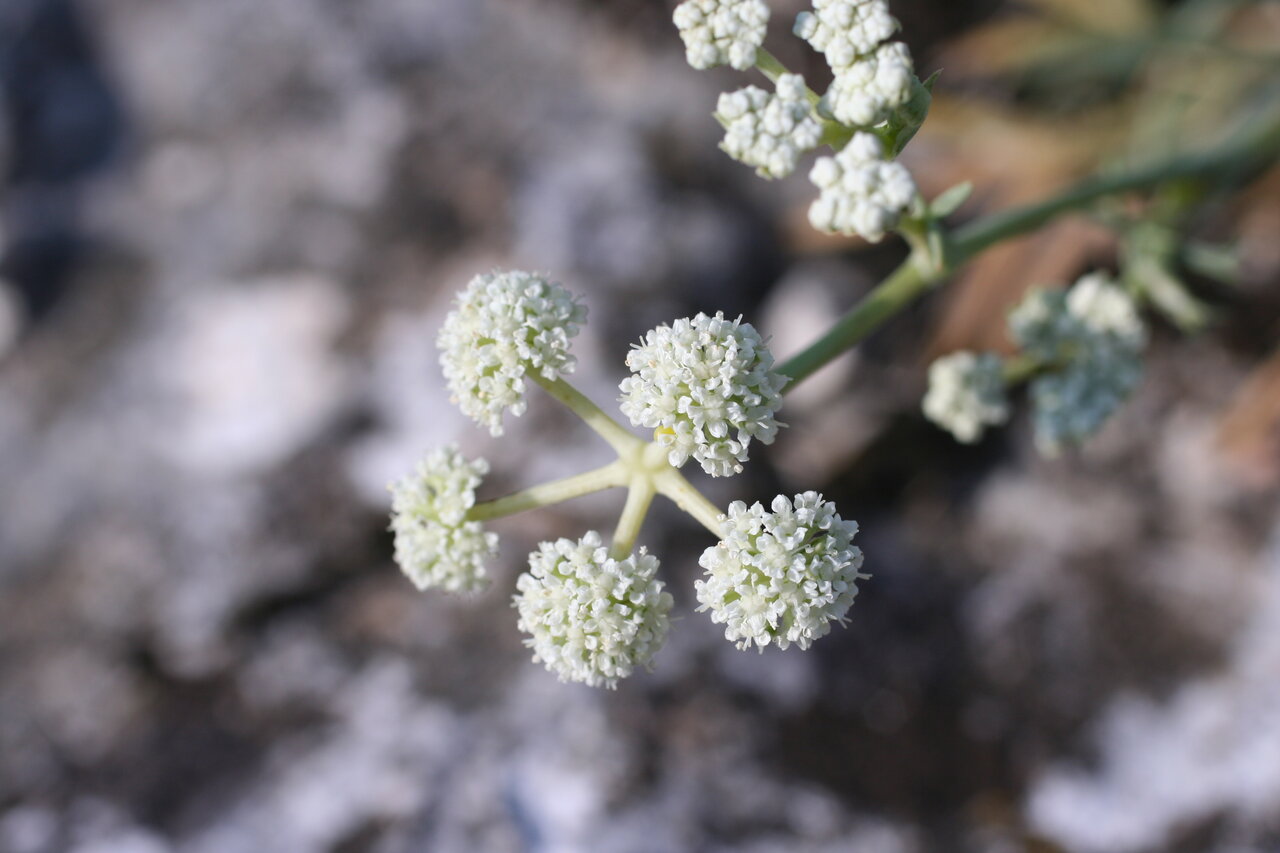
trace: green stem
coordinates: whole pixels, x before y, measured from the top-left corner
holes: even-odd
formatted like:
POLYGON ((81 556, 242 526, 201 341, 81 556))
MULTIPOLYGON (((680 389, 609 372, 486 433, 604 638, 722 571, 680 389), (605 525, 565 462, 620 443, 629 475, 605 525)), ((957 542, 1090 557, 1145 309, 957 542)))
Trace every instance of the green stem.
POLYGON ((620 425, 599 408, 596 404, 563 379, 548 380, 536 373, 530 376, 549 393, 579 416, 586 424, 606 441, 620 456, 629 457, 639 452, 645 443, 620 425))
POLYGON ((640 531, 655 493, 655 488, 652 477, 647 476, 634 476, 630 483, 626 502, 614 534, 610 550, 610 557, 620 560, 630 555, 640 531))
MULTIPOLYGON (((760 46, 756 53, 755 67, 776 85, 778 78, 783 75, 791 73, 772 53, 760 46)), ((816 106, 820 100, 820 96, 806 85, 805 89, 807 98, 812 105, 816 106)))
POLYGON ((1280 152, 1280 113, 1248 123, 1244 129, 1222 144, 1208 151, 1181 156, 1125 172, 1088 178, 1059 195, 1039 203, 991 215, 959 230, 954 237, 953 248, 956 263, 963 262, 992 245, 1036 229, 1065 212, 1082 208, 1105 196, 1151 187, 1171 180, 1209 177, 1248 171, 1275 158, 1280 152))
POLYGON ((944 262, 931 268, 918 249, 816 342, 778 367, 778 371, 792 379, 784 391, 791 391, 798 383, 853 346, 929 290, 931 286, 992 245, 1036 229, 1065 212, 1082 208, 1108 195, 1155 186, 1171 180, 1220 176, 1236 177, 1271 161, 1280 151, 1280 113, 1254 121, 1228 141, 1209 151, 1175 158, 1128 172, 1090 178, 1043 202, 988 216, 963 228, 945 242, 944 262))
POLYGON ((1005 360, 1003 371, 1004 382, 1008 386, 1018 385, 1030 379, 1047 366, 1044 362, 1036 358, 1025 355, 1018 355, 1005 360))
POLYGON ((723 513, 713 504, 677 470, 673 468, 656 474, 653 479, 658 492, 674 502, 682 510, 695 518, 719 540, 721 533, 720 517, 723 513))
POLYGON ((758 47, 756 53, 755 67, 771 81, 776 84, 778 77, 790 73, 788 69, 770 52, 762 47, 758 47))
POLYGON ((789 392, 800 382, 853 346, 925 292, 949 270, 940 269, 930 275, 925 273, 923 265, 914 253, 851 310, 841 317, 823 336, 808 347, 779 366, 777 371, 793 380, 783 388, 783 393, 789 392))
POLYGON ((532 487, 502 498, 477 504, 468 511, 467 520, 484 521, 555 504, 580 496, 628 484, 632 468, 619 459, 612 463, 577 475, 532 487))

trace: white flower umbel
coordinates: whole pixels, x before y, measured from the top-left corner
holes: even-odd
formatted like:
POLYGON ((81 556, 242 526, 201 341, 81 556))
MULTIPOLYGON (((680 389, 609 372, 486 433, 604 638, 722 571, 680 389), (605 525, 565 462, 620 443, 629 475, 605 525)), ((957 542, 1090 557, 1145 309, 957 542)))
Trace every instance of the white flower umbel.
POLYGON ((773 416, 781 404, 781 390, 788 379, 773 371, 774 358, 755 329, 740 319, 729 321, 719 312, 713 317, 701 314, 653 329, 627 356, 627 365, 633 375, 621 381, 621 409, 634 425, 655 429, 658 442, 669 448, 669 464, 678 468, 694 457, 711 476, 727 476, 741 471, 751 439, 772 444, 780 425, 773 416))
POLYGON ((894 34, 899 25, 891 15, 886 0, 813 0, 813 12, 800 12, 795 22, 794 33, 807 41, 817 50, 823 53, 834 73, 838 74, 861 57, 873 52, 879 44, 894 34))
POLYGON ((439 588, 452 592, 476 591, 487 584, 484 563, 496 555, 498 540, 497 534, 484 531, 478 522, 466 520, 467 511, 475 505, 475 490, 490 467, 484 459, 468 460, 453 445, 432 450, 411 474, 389 486, 392 497, 392 516, 390 528, 394 533, 395 561, 418 589, 439 588))
POLYGON ((809 174, 810 180, 822 190, 809 209, 809 221, 817 230, 848 235, 858 234, 870 242, 877 242, 896 226, 916 195, 916 187, 908 171, 901 164, 885 160, 881 141, 872 134, 857 132, 842 150, 833 157, 820 157, 809 174))
POLYGON ((497 436, 503 434, 502 415, 508 409, 517 417, 526 410, 526 374, 535 373, 550 381, 573 371, 576 362, 569 351, 571 338, 577 334, 587 311, 565 287, 540 275, 521 271, 511 271, 477 275, 455 299, 454 310, 449 313, 437 341, 441 354, 441 362, 452 396, 463 412, 497 436))
POLYGON ((610 558, 598 532, 590 531, 579 541, 563 539, 541 543, 530 556, 530 570, 519 577, 513 603, 519 614, 519 629, 530 635, 524 643, 533 650, 535 662, 541 662, 562 680, 581 682, 591 686, 616 687, 617 680, 629 676, 637 666, 647 667, 665 640, 672 598, 657 578, 658 560, 643 549, 621 560, 610 558))
POLYGON ((700 611, 708 610, 714 623, 725 625, 725 637, 741 648, 774 644, 783 649, 794 643, 803 649, 829 632, 832 621, 842 622, 855 597, 864 555, 852 541, 858 530, 856 522, 842 520, 832 502, 824 502, 820 494, 810 491, 793 497, 776 496, 769 512, 758 502, 748 509, 741 500, 730 505, 727 516, 722 516, 722 541, 706 550, 699 560, 707 575, 695 584, 700 611))
POLYGON ((895 110, 903 106, 910 100, 914 75, 911 58, 907 46, 899 41, 885 44, 838 71, 819 106, 841 123, 852 126, 871 127, 886 122, 895 110))
POLYGON ((923 401, 923 411, 931 421, 952 433, 957 440, 964 443, 972 443, 980 439, 986 427, 1005 423, 1009 416, 1009 404, 1005 390, 1002 359, 997 354, 962 351, 935 360, 929 370, 929 387, 923 401))
POLYGON ((757 51, 765 37, 770 11, 764 0, 686 0, 674 10, 673 19, 685 44, 687 60, 693 68, 704 69, 726 64, 738 70, 747 70, 755 64, 757 51))
POLYGON ((1146 340, 1146 329, 1131 298, 1104 275, 1094 273, 1083 277, 1069 290, 1033 290, 1009 315, 1010 332, 1023 350, 1040 361, 1047 371, 1030 382, 1030 395, 1035 408, 1036 443, 1045 454, 1057 454, 1065 445, 1079 444, 1092 435, 1124 401, 1140 381, 1142 370, 1141 356, 1146 340))
POLYGON ((719 96, 716 117, 725 125, 726 133, 720 147, 733 158, 756 169, 758 174, 766 178, 781 178, 793 172, 802 153, 817 147, 822 133, 822 125, 809 102, 803 78, 797 74, 782 74, 776 80, 776 93, 772 95, 757 87, 751 86, 719 96))

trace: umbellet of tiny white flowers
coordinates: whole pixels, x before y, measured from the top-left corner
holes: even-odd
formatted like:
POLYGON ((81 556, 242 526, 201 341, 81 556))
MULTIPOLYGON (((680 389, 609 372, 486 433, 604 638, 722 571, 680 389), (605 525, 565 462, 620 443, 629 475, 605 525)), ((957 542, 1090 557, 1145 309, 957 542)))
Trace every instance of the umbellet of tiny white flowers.
POLYGON ((687 62, 696 69, 706 69, 719 65, 729 65, 738 70, 750 69, 756 60, 756 51, 763 42, 770 14, 769 6, 762 0, 685 0, 674 10, 673 19, 685 45, 687 62))
POLYGON ((809 102, 803 78, 796 74, 785 74, 778 77, 774 95, 754 86, 723 94, 719 98, 716 114, 727 130, 720 147, 733 158, 756 169, 758 174, 766 178, 781 178, 793 172, 802 154, 818 145, 822 132, 822 125, 809 102))
POLYGON ((1086 274, 1070 290, 1034 290, 1010 313, 1009 324, 1012 337, 1026 353, 1040 361, 1045 370, 1030 382, 1037 446, 1048 455, 1056 455, 1065 446, 1079 444, 1094 434, 1128 397, 1141 379, 1141 357, 1147 334, 1132 298, 1103 274, 1086 274))
POLYGON ((657 440, 668 447, 670 465, 679 468, 692 456, 711 476, 728 476, 741 471, 752 439, 771 444, 780 425, 773 415, 781 405, 781 391, 787 379, 773 370, 774 359, 760 336, 750 324, 726 319, 720 311, 714 317, 701 314, 653 329, 627 356, 627 365, 633 375, 621 381, 621 408, 634 425, 658 430, 657 440))
POLYGON ((576 363, 569 351, 571 338, 576 335, 586 316, 586 308, 562 285, 538 274, 520 271, 496 272, 475 276, 464 291, 458 295, 437 339, 442 365, 452 396, 463 412, 497 436, 503 434, 502 417, 506 410, 519 417, 526 409, 526 376, 535 373, 550 381, 572 372, 576 363))
POLYGON ((809 221, 817 230, 848 235, 858 234, 869 242, 877 242, 896 226, 917 195, 916 187, 908 171, 899 163, 885 159, 883 146, 877 136, 859 131, 835 157, 820 157, 810 172, 809 178, 822 192, 809 208, 809 221))
POLYGON ((837 74, 819 106, 843 124, 862 127, 877 126, 888 120, 893 112, 907 103, 911 96, 914 71, 909 51, 904 43, 895 42, 882 45, 844 68, 837 74))
POLYGON ((726 638, 745 650, 753 644, 762 649, 772 643, 783 650, 793 643, 803 649, 829 632, 832 622, 842 622, 856 595, 864 555, 852 542, 859 525, 840 517, 834 505, 812 490, 789 498, 783 495, 775 497, 768 512, 759 502, 749 508, 741 501, 732 503, 722 521, 722 541, 703 552, 700 562, 707 575, 696 583, 696 597, 715 623, 724 625, 726 638))
POLYGON ((639 667, 648 667, 665 640, 672 598, 656 575, 659 562, 643 548, 621 560, 610 557, 598 532, 589 531, 578 541, 563 538, 541 544, 530 556, 530 570, 519 577, 513 603, 519 614, 519 629, 530 636, 524 642, 533 650, 535 662, 541 662, 562 680, 612 688, 639 667))
POLYGON ((997 354, 960 351, 933 361, 929 371, 929 386, 922 403, 923 412, 933 422, 952 433, 957 440, 966 444, 978 441, 987 427, 1005 423, 1009 416, 1009 403, 1005 388, 1003 360, 997 354))
POLYGON ((467 460, 453 444, 431 451, 412 473, 391 485, 392 503, 391 529, 394 533, 395 560, 418 589, 438 588, 451 592, 474 592, 487 585, 485 562, 497 554, 497 535, 483 530, 480 523, 466 520, 466 512, 475 505, 475 491, 490 468, 485 459, 467 460))

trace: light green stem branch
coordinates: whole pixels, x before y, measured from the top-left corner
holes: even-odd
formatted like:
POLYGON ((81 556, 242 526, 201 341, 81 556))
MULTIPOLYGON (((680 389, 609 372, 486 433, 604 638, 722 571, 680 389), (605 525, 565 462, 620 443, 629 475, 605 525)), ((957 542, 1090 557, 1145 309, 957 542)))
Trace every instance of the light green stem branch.
POLYGON ((475 505, 467 514, 467 520, 484 521, 555 504, 580 496, 627 484, 631 474, 631 468, 618 460, 605 466, 573 476, 529 488, 505 497, 475 505))
POLYGON ((1106 195, 1147 188, 1173 180, 1217 177, 1238 177, 1274 160, 1280 152, 1280 112, 1254 121, 1228 141, 1206 152, 1180 157, 1128 172, 1091 178, 1044 202, 988 216, 963 228, 945 242, 944 262, 932 268, 918 248, 888 277, 813 344, 778 367, 778 372, 791 378, 783 393, 795 388, 798 383, 853 346, 970 259, 996 243, 1032 231, 1064 213, 1085 207, 1106 195))
POLYGON ((673 468, 655 475, 654 480, 658 492, 674 502, 681 509, 695 518, 719 540, 721 533, 720 517, 723 513, 713 504, 677 470, 673 468))
POLYGON ((1020 384, 1032 378, 1039 372, 1051 366, 1035 358, 1024 354, 1007 359, 1004 364, 1003 375, 1005 384, 1011 386, 1020 384))
MULTIPOLYGON (((776 84, 778 77, 789 73, 788 69, 770 52, 762 47, 758 47, 756 53, 755 67, 771 81, 776 84)), ((815 93, 812 98, 816 101, 817 97, 815 93)))
POLYGON ((844 315, 817 341, 779 366, 777 371, 793 380, 782 389, 784 394, 793 389, 797 384, 853 346, 929 289, 932 284, 943 276, 944 272, 940 270, 926 276, 915 252, 907 260, 851 310, 844 315))
POLYGON ((610 557, 620 560, 630 555, 637 539, 655 493, 655 488, 652 478, 648 476, 634 476, 631 481, 625 505, 614 534, 610 550, 610 557))
POLYGON ((644 442, 617 423, 588 398, 563 379, 548 380, 534 373, 531 377, 550 394, 577 414, 586 424, 606 441, 621 456, 630 456, 640 452, 644 442))

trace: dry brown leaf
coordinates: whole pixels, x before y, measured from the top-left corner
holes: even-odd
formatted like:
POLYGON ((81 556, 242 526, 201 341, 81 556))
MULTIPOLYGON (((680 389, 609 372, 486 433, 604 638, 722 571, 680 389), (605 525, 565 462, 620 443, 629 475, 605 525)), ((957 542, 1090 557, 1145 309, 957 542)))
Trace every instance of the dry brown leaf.
POLYGON ((1259 488, 1275 487, 1280 481, 1280 348, 1253 371, 1237 393, 1221 419, 1218 434, 1219 444, 1225 456, 1242 481, 1259 488))
MULTIPOLYGON (((979 189, 973 202, 988 213, 1041 200, 1093 170, 1105 151, 1115 144, 1118 124, 1111 110, 1099 110, 1068 123, 1059 120, 1037 119, 994 107, 940 98, 920 139, 912 145, 919 162, 911 164, 927 196, 962 180, 972 180, 979 189)), ((929 358, 960 348, 1006 350, 1005 315, 1032 284, 1064 283, 1077 273, 1089 257, 1112 250, 1113 242, 1108 232, 1078 217, 1062 219, 1031 236, 999 245, 975 258, 949 288, 939 327, 926 351, 929 358)))

